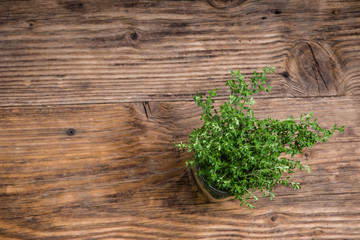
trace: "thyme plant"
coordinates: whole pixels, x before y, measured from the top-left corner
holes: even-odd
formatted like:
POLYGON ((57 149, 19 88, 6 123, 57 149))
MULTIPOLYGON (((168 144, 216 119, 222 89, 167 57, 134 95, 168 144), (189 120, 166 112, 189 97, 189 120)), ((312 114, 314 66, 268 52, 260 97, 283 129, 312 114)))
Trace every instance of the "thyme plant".
POLYGON ((199 175, 205 179, 212 186, 220 190, 228 192, 232 195, 250 208, 254 207, 248 200, 258 200, 258 192, 263 197, 268 196, 272 199, 275 195, 272 190, 278 185, 282 185, 300 189, 300 184, 290 180, 289 174, 293 173, 296 168, 310 172, 310 168, 306 165, 302 165, 300 161, 293 160, 294 155, 301 154, 304 148, 311 147, 318 142, 326 142, 336 131, 343 132, 343 126, 339 128, 336 124, 330 129, 321 128, 312 113, 305 113, 296 119, 292 117, 284 120, 280 120, 269 118, 257 119, 251 107, 254 103, 253 94, 262 91, 270 92, 271 87, 266 79, 266 75, 274 71, 274 67, 265 67, 261 73, 254 72, 249 84, 244 80, 244 76, 238 71, 231 71, 232 78, 225 83, 230 89, 230 95, 227 101, 221 105, 219 109, 214 109, 214 99, 217 95, 217 89, 208 92, 208 96, 203 96, 198 93, 193 97, 195 101, 202 109, 201 119, 203 123, 202 127, 194 129, 190 134, 188 142, 175 143, 176 148, 193 153, 191 158, 187 159, 186 164, 193 168, 197 166, 199 175))

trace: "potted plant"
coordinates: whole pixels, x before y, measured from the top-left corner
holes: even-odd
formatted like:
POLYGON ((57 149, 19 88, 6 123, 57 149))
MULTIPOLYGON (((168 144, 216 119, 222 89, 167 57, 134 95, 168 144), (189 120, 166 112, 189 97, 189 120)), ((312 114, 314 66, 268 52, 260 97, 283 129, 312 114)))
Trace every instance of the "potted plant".
POLYGON ((321 128, 312 113, 305 113, 296 119, 291 116, 287 119, 281 120, 269 118, 257 119, 251 107, 255 102, 252 95, 260 91, 270 92, 271 87, 266 79, 266 75, 274 71, 274 67, 265 67, 261 73, 255 72, 249 83, 244 80, 244 76, 238 71, 231 71, 232 78, 225 83, 230 89, 230 94, 227 101, 222 104, 217 110, 214 106, 214 99, 217 95, 217 89, 208 92, 207 96, 196 93, 194 100, 202 109, 201 119, 204 124, 190 133, 188 141, 174 144, 178 149, 192 153, 191 157, 186 160, 186 165, 190 166, 195 181, 204 195, 211 201, 216 201, 224 199, 235 198, 241 201, 240 205, 246 204, 250 209, 254 207, 248 200, 258 200, 259 192, 262 197, 269 196, 272 200, 274 196, 273 189, 278 185, 290 186, 296 189, 300 188, 300 184, 290 180, 289 174, 293 173, 296 168, 310 172, 310 168, 298 161, 292 159, 294 155, 301 154, 304 148, 311 147, 318 142, 326 142, 336 131, 343 132, 343 126, 339 127, 335 124, 331 129, 321 128))

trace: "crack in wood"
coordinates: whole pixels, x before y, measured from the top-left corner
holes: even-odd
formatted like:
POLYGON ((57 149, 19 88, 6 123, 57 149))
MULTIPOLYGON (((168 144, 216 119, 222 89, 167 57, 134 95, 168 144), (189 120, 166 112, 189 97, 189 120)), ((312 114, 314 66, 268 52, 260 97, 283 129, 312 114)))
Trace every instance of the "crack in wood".
POLYGON ((145 101, 147 102, 144 102, 142 103, 147 120, 149 117, 149 113, 151 113, 151 108, 149 102, 145 101))
MULTIPOLYGON (((313 49, 309 43, 307 43, 308 46, 310 50, 316 65, 317 72, 318 72, 327 90, 329 91, 329 89, 321 71, 319 63, 316 58, 314 53, 313 49)), ((318 79, 315 73, 315 77, 318 85, 319 94, 320 94, 319 83, 318 84, 318 79)))
POLYGON ((302 42, 298 43, 290 50, 287 61, 285 71, 289 73, 289 77, 284 77, 290 89, 291 96, 329 96, 342 95, 344 94, 345 86, 341 85, 344 81, 344 65, 332 49, 332 47, 324 42, 319 43, 317 42, 306 40, 302 40, 302 42))

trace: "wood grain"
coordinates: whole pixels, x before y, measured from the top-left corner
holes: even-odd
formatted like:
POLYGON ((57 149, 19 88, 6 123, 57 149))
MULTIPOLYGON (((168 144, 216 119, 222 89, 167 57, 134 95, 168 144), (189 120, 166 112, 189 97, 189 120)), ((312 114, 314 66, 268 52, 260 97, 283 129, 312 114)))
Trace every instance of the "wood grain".
POLYGON ((278 0, 266 1, 244 0, 181 0, 177 1, 125 0, 53 0, 0 0, 0 240, 124 239, 360 239, 360 189, 357 184, 360 180, 360 95, 360 0, 278 0), (336 135, 330 142, 315 146, 296 157, 312 167, 313 174, 297 173, 292 176, 304 186, 298 191, 278 187, 275 200, 261 199, 255 203, 257 208, 251 211, 234 201, 215 204, 206 202, 192 183, 184 162, 189 155, 175 150, 174 141, 184 141, 192 129, 201 125, 200 110, 191 100, 195 92, 205 93, 215 88, 219 89, 219 104, 226 99, 227 89, 224 85, 231 69, 241 69, 247 78, 255 71, 270 65, 275 66, 278 71, 269 78, 274 88, 270 94, 256 96, 255 112, 260 119, 271 116, 281 119, 313 111, 323 127, 331 127, 335 122, 345 126, 344 135, 336 135))
POLYGON ((327 45, 322 46, 322 45, 308 41, 297 44, 290 52, 287 64, 288 73, 283 75, 287 75, 288 82, 291 87, 292 95, 297 96, 316 96, 343 95, 347 91, 343 88, 345 87, 344 70, 345 66, 342 65, 340 60, 336 59, 336 56, 327 45))
POLYGON ((359 95, 360 14, 360 2, 356 0, 350 1, 335 1, 313 0, 291 1, 275 0, 270 2, 205 0, 201 1, 119 1, 101 0, 81 1, 77 0, 39 1, 15 1, 5 0, 0 2, 0 106, 103 103, 190 100, 195 91, 205 92, 218 87, 221 97, 227 93, 224 83, 231 69, 240 69, 249 77, 253 71, 271 65, 277 67, 277 74, 271 77, 274 88, 272 97, 354 95, 359 95), (299 80, 305 71, 306 78, 299 80), (323 84, 324 78, 329 90, 323 84), (305 46, 312 46, 304 51, 305 46))
POLYGON ((317 145, 296 158, 304 161, 312 167, 314 174, 296 173, 293 178, 303 184, 303 188, 297 192, 283 188, 276 189, 277 197, 272 201, 263 198, 256 203, 257 209, 251 212, 236 201, 216 204, 207 203, 193 186, 184 164, 187 155, 176 151, 173 146, 174 141, 184 140, 190 131, 201 124, 198 107, 192 102, 173 102, 101 104, 36 107, 0 107, 0 237, 6 239, 237 239, 241 238, 258 239, 323 239, 332 238, 355 239, 360 236, 359 226, 360 222, 359 189, 355 183, 360 181, 359 148, 359 117, 360 97, 341 97, 285 99, 257 99, 255 111, 259 118, 274 114, 279 118, 287 118, 290 111, 296 116, 302 112, 314 110, 323 126, 330 126, 336 122, 347 125, 343 136, 337 135, 328 143, 317 145), (72 133, 67 129, 75 129, 72 133))

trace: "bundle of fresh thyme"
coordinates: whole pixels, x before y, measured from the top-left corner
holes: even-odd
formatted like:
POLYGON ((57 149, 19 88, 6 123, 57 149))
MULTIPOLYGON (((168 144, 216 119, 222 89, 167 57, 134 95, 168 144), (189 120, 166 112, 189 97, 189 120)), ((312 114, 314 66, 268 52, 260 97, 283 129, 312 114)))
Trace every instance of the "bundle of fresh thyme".
POLYGON ((175 144, 176 148, 193 153, 192 157, 185 163, 191 167, 197 166, 199 175, 203 177, 210 185, 220 190, 228 192, 250 208, 254 207, 248 200, 253 199, 258 200, 257 195, 259 191, 263 197, 268 195, 271 199, 275 196, 273 192, 274 187, 278 185, 290 186, 296 189, 300 188, 300 183, 290 181, 289 174, 293 173, 296 168, 310 172, 310 167, 292 159, 294 155, 301 154, 304 148, 311 147, 318 142, 326 142, 336 131, 343 132, 343 126, 339 128, 336 124, 330 129, 321 128, 312 113, 304 113, 297 119, 291 118, 283 120, 269 118, 257 120, 251 107, 255 102, 252 95, 260 91, 269 92, 271 88, 266 79, 266 75, 274 71, 274 67, 265 67, 261 73, 255 72, 248 85, 240 71, 231 71, 232 77, 226 84, 230 89, 231 93, 227 101, 217 110, 214 106, 214 99, 217 95, 217 89, 208 92, 208 95, 204 97, 198 93, 194 97, 195 102, 204 110, 200 117, 203 122, 202 127, 194 129, 189 136, 189 141, 175 144), (282 176, 286 173, 286 178, 282 176))

